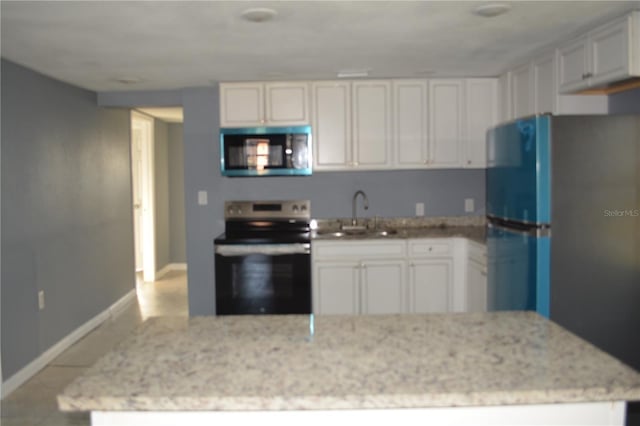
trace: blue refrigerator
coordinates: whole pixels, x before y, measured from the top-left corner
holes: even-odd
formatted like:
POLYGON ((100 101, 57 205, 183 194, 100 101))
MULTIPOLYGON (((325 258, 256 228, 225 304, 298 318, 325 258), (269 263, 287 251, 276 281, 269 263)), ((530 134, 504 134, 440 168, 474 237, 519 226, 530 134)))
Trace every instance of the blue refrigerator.
POLYGON ((640 116, 565 116, 537 115, 502 124, 488 131, 486 189, 488 272, 488 310, 535 310, 640 370, 640 251, 640 116))

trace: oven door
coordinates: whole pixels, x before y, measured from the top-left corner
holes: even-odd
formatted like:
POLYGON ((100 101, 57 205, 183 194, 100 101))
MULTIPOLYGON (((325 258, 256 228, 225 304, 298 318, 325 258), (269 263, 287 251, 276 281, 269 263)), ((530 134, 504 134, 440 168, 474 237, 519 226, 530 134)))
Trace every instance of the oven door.
POLYGON ((218 315, 249 314, 311 314, 311 268, 310 243, 303 244, 250 244, 246 245, 216 244, 215 249, 216 285, 216 311, 218 315))

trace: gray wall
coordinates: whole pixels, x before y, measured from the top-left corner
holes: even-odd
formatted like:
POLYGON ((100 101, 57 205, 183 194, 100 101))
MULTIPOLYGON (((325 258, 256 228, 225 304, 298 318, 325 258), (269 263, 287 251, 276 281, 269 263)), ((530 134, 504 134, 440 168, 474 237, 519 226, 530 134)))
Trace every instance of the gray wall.
POLYGON ((184 196, 184 154, 183 127, 182 123, 171 123, 169 126, 169 142, 168 146, 169 174, 169 187, 170 241, 170 262, 175 263, 187 263, 186 252, 185 221, 184 196))
POLYGON ((3 379, 7 379, 75 329, 111 305, 135 287, 132 222, 129 114, 126 110, 97 108, 95 94, 49 78, 2 59, 1 65, 2 83, 2 160, 2 260, 2 357, 3 379), (44 289, 46 301, 45 310, 38 311, 37 294, 44 289))
MULTIPOLYGON (((184 184, 186 235, 186 250, 188 262, 189 296, 190 315, 214 315, 214 275, 213 238, 224 231, 223 204, 226 199, 276 199, 303 198, 312 200, 312 215, 317 218, 351 216, 351 198, 355 190, 361 189, 367 192, 371 206, 366 216, 414 216, 416 202, 424 202, 427 216, 464 215, 464 197, 476 198, 476 215, 484 215, 484 170, 383 171, 369 172, 316 173, 310 177, 266 178, 224 178, 220 175, 218 138, 219 122, 218 87, 183 89, 181 102, 184 108, 184 184), (201 206, 197 204, 197 194, 201 189, 208 192, 209 205, 201 206)), ((105 93, 98 95, 102 105, 123 106, 153 106, 152 102, 159 99, 166 105, 175 98, 175 91, 165 93, 146 94, 142 92, 131 94, 105 93)))
POLYGON ((614 94, 609 96, 609 114, 629 114, 633 113, 636 114, 640 113, 640 88, 614 94))
POLYGON ((155 203, 155 232, 156 270, 160 270, 170 263, 170 220, 169 201, 170 197, 169 190, 169 153, 168 124, 161 120, 154 119, 154 181, 155 203))

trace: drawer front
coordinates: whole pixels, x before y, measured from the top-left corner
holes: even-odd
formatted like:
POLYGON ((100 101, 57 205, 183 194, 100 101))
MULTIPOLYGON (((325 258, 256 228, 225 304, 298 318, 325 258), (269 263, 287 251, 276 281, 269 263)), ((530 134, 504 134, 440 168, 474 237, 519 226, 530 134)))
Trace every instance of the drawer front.
POLYGON ((413 240, 409 242, 409 256, 414 257, 446 256, 449 256, 453 254, 453 241, 446 239, 427 239, 423 240, 413 240))
POLYGON ((393 258, 402 258, 406 257, 406 245, 404 241, 398 240, 394 241, 368 240, 360 241, 320 241, 312 242, 312 254, 314 259, 358 259, 365 258, 369 259, 382 258, 386 259, 393 258))

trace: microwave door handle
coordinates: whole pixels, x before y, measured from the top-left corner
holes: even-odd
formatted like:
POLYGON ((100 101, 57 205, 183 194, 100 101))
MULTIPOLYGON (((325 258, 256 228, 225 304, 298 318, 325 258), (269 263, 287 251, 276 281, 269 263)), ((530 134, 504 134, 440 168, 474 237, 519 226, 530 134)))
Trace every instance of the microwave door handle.
POLYGON ((253 254, 257 254, 273 256, 281 255, 302 254, 310 254, 311 248, 309 243, 299 244, 265 244, 243 245, 216 245, 215 249, 215 253, 226 257, 235 256, 244 256, 253 254))

